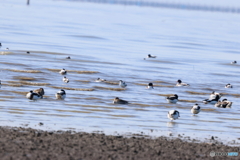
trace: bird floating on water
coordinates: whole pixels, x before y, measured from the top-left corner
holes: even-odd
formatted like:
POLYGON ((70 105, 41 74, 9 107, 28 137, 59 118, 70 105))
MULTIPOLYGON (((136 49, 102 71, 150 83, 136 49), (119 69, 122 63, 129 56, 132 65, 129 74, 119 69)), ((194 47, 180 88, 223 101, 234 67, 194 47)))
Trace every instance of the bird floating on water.
MULTIPOLYGON (((154 56, 150 54, 148 54, 147 58, 156 58, 158 56, 154 56)), ((146 58, 143 59, 146 60, 146 58)))
POLYGON ((178 100, 178 95, 176 94, 172 95, 174 96, 170 96, 165 99, 170 103, 176 103, 178 100))
POLYGON ((186 83, 181 83, 183 82, 179 79, 177 82, 176 86, 190 86, 190 85, 186 83))
POLYGON ((63 68, 59 73, 63 75, 66 75, 67 73, 67 71, 63 68))
POLYGON ((69 79, 68 78, 67 79, 65 75, 62 80, 64 81, 62 82, 69 83, 69 79))
POLYGON ((228 99, 224 99, 221 101, 219 100, 215 105, 215 107, 222 108, 231 108, 232 104, 233 103, 227 100, 228 99))
POLYGON ((197 104, 196 104, 192 106, 191 111, 192 114, 197 114, 201 111, 201 107, 197 104))
POLYGON ((43 88, 38 88, 40 89, 36 89, 32 92, 39 94, 37 95, 40 95, 40 98, 43 98, 43 96, 45 93, 43 88))
POLYGON ((71 57, 69 56, 67 57, 65 58, 67 59, 71 59, 71 57))
POLYGON ((236 61, 232 61, 231 64, 236 64, 238 62, 236 61))
POLYGON ((97 82, 105 82, 107 80, 99 78, 98 78, 94 81, 97 82))
POLYGON ((225 87, 226 88, 233 88, 233 86, 232 85, 228 83, 225 87))
POLYGON ((57 100, 58 99, 65 99, 66 98, 66 94, 65 90, 62 89, 55 94, 57 100))
POLYGON ((117 97, 116 97, 113 102, 113 104, 128 104, 128 101, 123 100, 117 97))
POLYGON ((123 88, 125 88, 127 85, 124 81, 120 80, 119 82, 119 86, 123 88))
POLYGON ((170 110, 168 113, 167 117, 171 120, 175 120, 179 118, 177 117, 180 117, 180 113, 176 110, 170 110))
POLYGON ((154 89, 153 84, 154 83, 149 83, 147 87, 147 89, 154 89))
POLYGON ((35 93, 31 90, 29 93, 27 93, 26 97, 31 100, 36 100, 41 98, 41 96, 39 94, 35 93))
POLYGON ((30 52, 28 51, 25 53, 30 54, 30 52))
POLYGON ((211 104, 216 104, 220 98, 220 94, 216 94, 217 93, 213 92, 210 96, 210 98, 208 99, 203 100, 203 103, 208 104, 208 103, 211 104), (214 93, 215 93, 214 95, 213 93, 214 93))

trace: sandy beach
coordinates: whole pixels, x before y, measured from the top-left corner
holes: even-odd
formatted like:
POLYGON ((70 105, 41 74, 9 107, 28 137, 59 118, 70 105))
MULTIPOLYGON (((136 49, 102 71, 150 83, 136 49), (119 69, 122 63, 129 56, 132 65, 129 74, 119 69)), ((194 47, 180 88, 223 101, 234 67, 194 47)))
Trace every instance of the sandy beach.
POLYGON ((166 137, 161 137, 154 139, 133 135, 130 137, 105 135, 100 133, 74 133, 70 131, 61 131, 51 132, 26 128, 16 128, 0 127, 0 141, 1 145, 0 154, 2 160, 19 159, 31 159, 38 160, 48 159, 55 160, 53 159, 62 160, 90 160, 101 159, 106 160, 125 159, 140 159, 144 160, 148 159, 154 160, 161 159, 235 159, 239 159, 239 156, 232 157, 226 156, 218 156, 210 157, 210 151, 221 152, 239 152, 239 147, 233 147, 224 145, 220 142, 214 141, 210 143, 203 143, 187 142, 180 139, 170 139, 166 137))

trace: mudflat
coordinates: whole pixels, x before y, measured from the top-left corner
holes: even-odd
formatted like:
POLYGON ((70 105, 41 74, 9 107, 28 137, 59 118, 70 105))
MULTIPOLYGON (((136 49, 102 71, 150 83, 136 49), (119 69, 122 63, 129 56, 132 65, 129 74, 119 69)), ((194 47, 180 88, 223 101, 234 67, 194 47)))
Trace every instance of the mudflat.
POLYGON ((53 132, 33 129, 31 128, 25 128, 17 127, 19 128, 0 127, 0 160, 14 160, 18 159, 35 160, 56 160, 99 160, 97 159, 106 160, 124 160, 128 159, 135 160, 140 160, 187 159, 191 160, 202 159, 240 159, 240 156, 233 157, 227 156, 218 156, 210 157, 210 151, 221 152, 239 152, 239 147, 226 146, 218 142, 204 143, 187 142, 178 138, 172 139, 165 137, 154 138, 138 137, 133 135, 130 137, 105 135, 100 133, 90 133, 66 131, 59 131, 53 132))

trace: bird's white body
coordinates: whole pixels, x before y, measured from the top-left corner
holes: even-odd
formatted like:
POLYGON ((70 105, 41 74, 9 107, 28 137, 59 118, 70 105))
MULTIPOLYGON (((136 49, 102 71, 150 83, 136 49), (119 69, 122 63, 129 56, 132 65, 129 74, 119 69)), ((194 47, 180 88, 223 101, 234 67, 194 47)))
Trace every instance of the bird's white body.
POLYGON ((149 83, 147 87, 147 89, 154 89, 153 84, 151 83, 149 83))
POLYGON ((59 73, 63 75, 66 75, 67 73, 67 71, 63 68, 59 73))
POLYGON ((29 91, 31 92, 27 93, 26 97, 31 100, 37 100, 41 98, 42 97, 38 94, 33 92, 33 91, 29 91))
POLYGON ((168 113, 167 117, 171 120, 175 120, 179 118, 177 117, 180 117, 180 113, 176 110, 170 110, 168 113))
POLYGON ((186 83, 182 83, 182 81, 180 80, 178 80, 176 86, 190 86, 190 85, 186 83))
POLYGON ((64 81, 62 82, 69 83, 69 79, 65 77, 64 76, 62 80, 64 81))
POLYGON ((174 96, 170 96, 165 99, 169 102, 167 103, 176 103, 178 100, 178 95, 175 94, 174 96))
POLYGON ((232 88, 234 87, 230 84, 228 84, 224 87, 227 88, 232 88))
POLYGON ((94 81, 97 82, 105 82, 107 80, 99 78, 98 78, 94 81))

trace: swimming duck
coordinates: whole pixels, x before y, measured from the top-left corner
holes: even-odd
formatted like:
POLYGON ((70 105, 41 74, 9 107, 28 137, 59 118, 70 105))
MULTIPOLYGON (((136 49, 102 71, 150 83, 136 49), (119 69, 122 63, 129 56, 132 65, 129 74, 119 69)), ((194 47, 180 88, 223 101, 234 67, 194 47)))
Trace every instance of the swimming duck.
POLYGON ((197 114, 201 111, 201 107, 197 104, 196 104, 192 106, 191 111, 192 114, 197 114))
MULTIPOLYGON (((147 58, 156 58, 158 56, 154 56, 150 54, 148 54, 147 58)), ((146 58, 143 59, 146 60, 146 58)))
POLYGON ((228 83, 225 87, 226 88, 233 88, 231 84, 228 83))
POLYGON ((176 103, 178 100, 178 95, 176 94, 172 95, 174 96, 170 96, 165 99, 170 103, 176 103))
POLYGON ((236 61, 232 61, 231 64, 236 64, 238 62, 236 61))
POLYGON ((1 49, 2 45, 0 42, 0 47, 1 49))
POLYGON ((118 98, 119 97, 116 97, 113 102, 113 104, 128 104, 128 101, 123 100, 118 98))
POLYGON ((32 90, 28 93, 27 93, 26 97, 31 100, 36 100, 42 97, 38 94, 36 92, 35 94, 32 90))
POLYGON ((33 92, 38 94, 38 96, 39 94, 41 99, 42 99, 44 94, 45 94, 44 89, 42 88, 40 88, 33 91, 33 92))
POLYGON ((177 82, 176 86, 191 86, 189 84, 183 83, 182 82, 179 78, 179 80, 177 82))
POLYGON ((71 59, 71 57, 69 56, 67 57, 65 58, 67 59, 71 59))
POLYGON ((63 75, 66 75, 67 73, 67 71, 63 68, 59 73, 63 75))
POLYGON ((105 82, 107 80, 99 78, 98 78, 94 81, 97 82, 105 82))
MULTIPOLYGON (((217 94, 216 93, 215 98, 212 96, 213 99, 209 99, 211 98, 207 99, 203 100, 203 103, 208 104, 208 103, 212 104, 216 104, 220 98, 220 96, 221 95, 217 94)), ((211 95, 209 96, 211 97, 211 95)))
POLYGON ((119 86, 122 86, 120 87, 125 88, 127 85, 124 81, 120 80, 119 82, 119 86))
POLYGON ((30 54, 30 52, 28 51, 25 53, 30 54))
POLYGON ((69 79, 68 78, 67 79, 65 75, 62 80, 64 81, 62 82, 69 83, 69 79))
POLYGON ((176 110, 170 110, 168 113, 167 117, 171 120, 175 120, 179 118, 177 117, 180 117, 180 113, 176 110))
POLYGON ((224 108, 231 108, 232 104, 233 103, 227 100, 228 99, 224 99, 221 101, 219 100, 215 105, 215 107, 224 108))
POLYGON ((66 92, 62 89, 55 94, 55 95, 57 99, 65 99, 66 97, 66 92))
POLYGON ((217 98, 216 97, 216 95, 218 95, 220 99, 222 95, 221 94, 214 91, 210 94, 209 100, 217 98))
POLYGON ((149 83, 147 87, 147 89, 154 89, 153 84, 154 83, 149 83))

